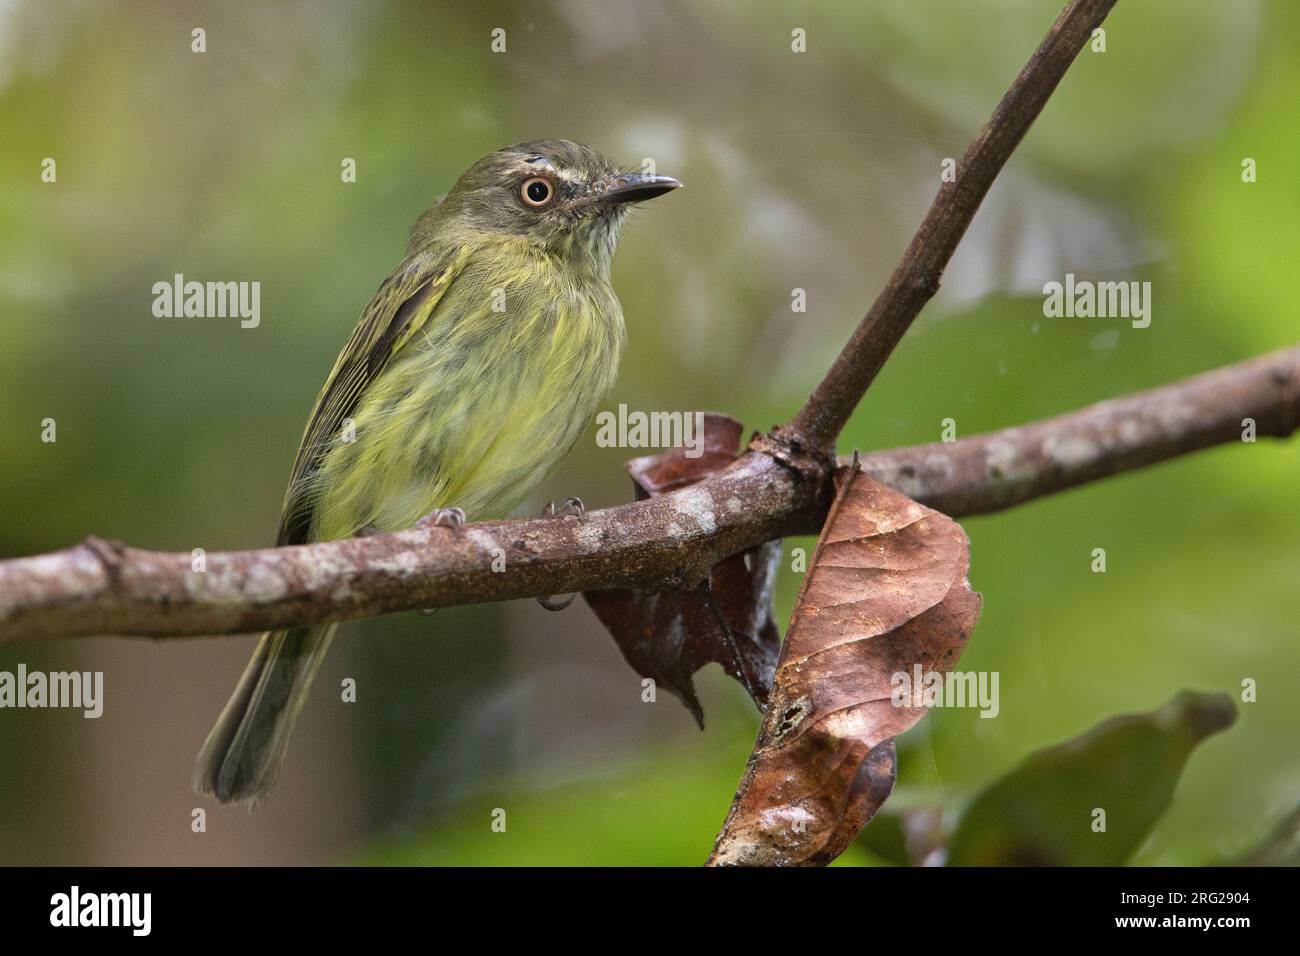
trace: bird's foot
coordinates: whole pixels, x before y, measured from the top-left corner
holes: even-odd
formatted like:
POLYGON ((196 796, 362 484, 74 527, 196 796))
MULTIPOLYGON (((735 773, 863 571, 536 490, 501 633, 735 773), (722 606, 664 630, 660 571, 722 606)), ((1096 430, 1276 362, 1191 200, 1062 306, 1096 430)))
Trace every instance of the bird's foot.
POLYGON ((557 508, 553 501, 549 501, 543 511, 542 516, 547 518, 577 516, 580 520, 585 518, 586 510, 583 501, 574 495, 564 499, 557 508))
POLYGON ((425 529, 433 527, 448 527, 454 530, 459 530, 466 522, 465 512, 459 508, 453 507, 435 509, 418 520, 413 527, 417 529, 425 529))
MULTIPOLYGON (((455 531, 460 529, 466 522, 465 512, 459 508, 453 507, 435 509, 416 521, 413 527, 417 529, 426 529, 434 527, 446 527, 455 531)), ((426 608, 418 611, 420 615, 429 616, 436 613, 437 608, 426 608)))
MULTIPOLYGON (((571 496, 564 499, 557 508, 554 501, 549 501, 543 510, 542 518, 561 518, 575 516, 580 520, 585 519, 585 506, 581 499, 575 496, 571 496)), ((576 597, 575 593, 562 600, 553 600, 549 597, 536 597, 538 604, 549 611, 562 611, 572 604, 576 597)))

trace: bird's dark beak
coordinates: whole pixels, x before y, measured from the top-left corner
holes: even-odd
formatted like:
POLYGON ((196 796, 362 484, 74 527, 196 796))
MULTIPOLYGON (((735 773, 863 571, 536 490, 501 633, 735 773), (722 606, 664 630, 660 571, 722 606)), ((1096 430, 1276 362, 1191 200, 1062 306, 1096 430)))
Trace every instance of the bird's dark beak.
POLYGON ((614 178, 600 196, 602 202, 610 204, 618 204, 644 201, 664 194, 680 187, 682 184, 674 178, 666 176, 637 174, 625 174, 614 178))

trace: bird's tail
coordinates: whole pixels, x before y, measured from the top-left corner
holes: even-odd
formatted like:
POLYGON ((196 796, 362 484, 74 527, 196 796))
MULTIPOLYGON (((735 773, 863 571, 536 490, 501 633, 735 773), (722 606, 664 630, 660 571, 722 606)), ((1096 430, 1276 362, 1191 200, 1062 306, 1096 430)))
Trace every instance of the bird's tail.
POLYGON ((198 792, 211 794, 222 803, 249 803, 256 807, 266 799, 276 781, 295 722, 336 629, 334 624, 265 633, 233 694, 200 751, 194 771, 193 784, 198 792))

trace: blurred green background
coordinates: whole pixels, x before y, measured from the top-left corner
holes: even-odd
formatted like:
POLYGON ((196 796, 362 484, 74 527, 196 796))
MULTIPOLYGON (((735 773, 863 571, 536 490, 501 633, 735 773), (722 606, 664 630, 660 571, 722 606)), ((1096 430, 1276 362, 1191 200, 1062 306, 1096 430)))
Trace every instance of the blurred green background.
MULTIPOLYGON (((314 395, 372 290, 401 257, 409 225, 480 154, 540 135, 583 139, 628 164, 649 157, 688 187, 636 214, 613 269, 631 333, 622 374, 607 408, 727 411, 758 429, 790 417, 883 284, 937 188, 942 159, 959 156, 1059 11, 1059 0, 899 0, 824 2, 122 3, 4 0, 0 5, 0 557, 65 547, 90 533, 164 550, 248 548, 272 543, 285 478, 314 395), (155 319, 151 286, 180 272, 190 279, 260 281, 261 327, 241 330, 236 319, 155 319), (807 53, 791 52, 792 29, 807 30, 807 53), (191 30, 206 29, 207 53, 191 52, 191 30), (39 440, 44 418, 57 420, 57 443, 39 440), (41 182, 43 158, 57 160, 57 183, 41 182), (357 182, 340 181, 344 157, 357 160, 357 182), (807 312, 791 312, 792 289, 806 289, 807 312), (492 29, 506 30, 506 53, 490 51, 492 29)), ((351 624, 325 664, 272 802, 257 815, 217 807, 189 791, 190 762, 240 672, 255 639, 99 640, 3 647, 0 667, 104 670, 107 710, 97 722, 59 711, 0 711, 0 863, 233 863, 699 864, 723 818, 758 721, 743 692, 713 667, 700 674, 706 733, 669 694, 642 704, 639 681, 581 602, 559 615, 522 602, 351 624), (358 702, 339 701, 342 678, 358 680, 358 702), (207 832, 191 832, 193 808, 208 808, 207 832), (507 811, 506 833, 491 831, 493 809, 507 811)), ((1293 289, 1299 237, 1300 6, 1290 2, 1119 3, 1102 54, 1085 50, 986 201, 931 303, 843 434, 842 451, 936 441, 948 416, 963 435, 1035 419, 1289 345, 1297 338, 1293 289), (1065 275, 1153 282, 1153 322, 1043 318, 1041 287, 1065 275), (1241 182, 1242 158, 1258 161, 1258 183, 1241 182)), ((1259 701, 1194 755, 1172 806, 1136 862, 1200 864, 1251 846, 1300 794, 1298 445, 1264 441, 1202 454, 966 523, 985 611, 961 668, 1001 672, 1001 716, 939 710, 902 738, 896 807, 939 805, 949 814, 1035 748, 1058 742, 1117 712, 1152 710, 1184 686, 1237 693, 1243 677, 1259 680, 1259 701), (1090 573, 1094 547, 1107 549, 1108 573, 1090 573)), ((640 451, 596 448, 593 429, 523 513, 570 493, 600 507, 631 497, 622 462, 640 451)), ((785 565, 778 605, 785 620, 799 579, 785 565)), ((843 862, 872 862, 857 846, 843 862)))

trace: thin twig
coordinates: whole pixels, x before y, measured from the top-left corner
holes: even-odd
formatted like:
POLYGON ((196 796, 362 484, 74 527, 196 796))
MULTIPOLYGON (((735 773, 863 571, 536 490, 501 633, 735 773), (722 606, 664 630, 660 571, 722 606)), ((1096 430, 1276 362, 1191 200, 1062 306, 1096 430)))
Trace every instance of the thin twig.
POLYGON ((957 164, 955 181, 942 183, 930 208, 889 281, 823 379, 792 421, 778 430, 778 436, 811 452, 830 453, 838 436, 877 373, 928 300, 937 292, 942 274, 994 180, 1045 105, 1076 56, 1118 0, 1073 0, 1060 16, 999 103, 991 117, 957 164))

